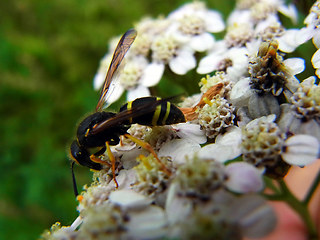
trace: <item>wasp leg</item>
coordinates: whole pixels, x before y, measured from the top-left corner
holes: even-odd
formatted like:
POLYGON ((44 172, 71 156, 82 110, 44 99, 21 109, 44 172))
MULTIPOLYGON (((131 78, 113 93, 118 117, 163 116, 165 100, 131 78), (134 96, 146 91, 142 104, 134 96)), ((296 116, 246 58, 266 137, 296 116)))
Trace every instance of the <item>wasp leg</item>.
POLYGON ((151 153, 156 159, 159 163, 163 171, 169 176, 171 175, 171 172, 158 157, 154 150, 149 143, 148 143, 136 138, 129 134, 124 134, 125 137, 128 138, 137 144, 151 153))
POLYGON ((116 179, 115 172, 115 158, 111 151, 110 146, 108 142, 106 142, 107 154, 110 160, 112 169, 113 179, 115 183, 117 189, 119 187, 118 183, 116 179))
POLYGON ((107 162, 102 160, 98 157, 96 155, 92 154, 91 156, 90 154, 90 160, 96 163, 98 163, 109 166, 110 168, 111 166, 112 165, 107 162))
POLYGON ((120 136, 120 146, 121 146, 125 145, 123 143, 123 136, 120 136))

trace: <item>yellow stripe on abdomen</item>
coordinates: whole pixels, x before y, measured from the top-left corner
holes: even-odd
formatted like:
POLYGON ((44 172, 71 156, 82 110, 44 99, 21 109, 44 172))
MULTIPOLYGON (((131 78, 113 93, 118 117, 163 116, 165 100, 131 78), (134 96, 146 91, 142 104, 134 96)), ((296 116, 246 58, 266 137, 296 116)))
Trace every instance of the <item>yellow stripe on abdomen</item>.
POLYGON ((171 107, 170 102, 167 102, 166 112, 164 117, 162 121, 162 124, 165 125, 166 125, 166 121, 170 113, 170 105, 171 107))
MULTIPOLYGON (((134 101, 131 101, 127 103, 127 110, 131 110, 132 108, 132 102, 134 101)), ((129 123, 132 124, 132 120, 133 121, 131 116, 129 119, 129 123)))
POLYGON ((161 110, 161 105, 158 105, 156 108, 156 109, 153 115, 152 122, 152 126, 156 126, 157 124, 157 122, 159 118, 161 110))

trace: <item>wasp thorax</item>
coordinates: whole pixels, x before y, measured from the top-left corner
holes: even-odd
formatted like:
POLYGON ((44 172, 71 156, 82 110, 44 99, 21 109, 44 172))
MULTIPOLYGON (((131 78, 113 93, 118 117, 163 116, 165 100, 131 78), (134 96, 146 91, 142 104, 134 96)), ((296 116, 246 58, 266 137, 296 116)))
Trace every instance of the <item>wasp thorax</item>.
POLYGON ((124 125, 120 124, 111 128, 107 128, 98 133, 91 134, 91 132, 98 124, 103 122, 115 116, 117 114, 110 112, 97 112, 91 115, 90 115, 83 120, 80 124, 77 131, 77 136, 79 144, 88 148, 102 146, 104 146, 107 141, 111 145, 115 145, 119 143, 119 136, 125 134, 128 128, 124 125))

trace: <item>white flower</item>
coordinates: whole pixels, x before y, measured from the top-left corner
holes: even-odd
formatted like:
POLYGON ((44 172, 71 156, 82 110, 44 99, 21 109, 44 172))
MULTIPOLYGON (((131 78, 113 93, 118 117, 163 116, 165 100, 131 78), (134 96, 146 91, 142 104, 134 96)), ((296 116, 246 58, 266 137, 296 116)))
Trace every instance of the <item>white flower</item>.
POLYGON ((171 27, 175 34, 177 38, 183 40, 181 41, 187 42, 190 47, 196 51, 202 52, 212 47, 214 43, 214 37, 208 32, 219 32, 224 30, 224 23, 222 19, 221 14, 216 11, 207 9, 202 2, 194 2, 183 6, 170 14, 168 17, 173 23, 171 27))
POLYGON ((291 132, 297 134, 304 134, 313 136, 320 140, 320 125, 318 121, 320 114, 320 100, 319 96, 320 88, 315 82, 315 77, 311 76, 303 81, 299 84, 299 88, 294 92, 289 100, 289 104, 281 104, 281 115, 278 124, 284 132, 291 132))
MULTIPOLYGON (((188 46, 179 41, 173 34, 168 33, 164 33, 155 38, 153 42, 151 47, 152 53, 152 63, 159 69, 164 69, 165 64, 168 64, 171 70, 175 73, 179 75, 183 75, 196 66, 196 60, 194 56, 194 51, 188 46)), ((159 75, 155 75, 154 78, 159 78, 159 75)), ((157 72, 159 73, 162 71, 158 70, 157 72)))
POLYGON ((316 70, 316 74, 319 78, 320 74, 320 50, 319 52, 320 44, 320 37, 319 22, 320 10, 319 5, 319 1, 316 1, 310 10, 309 14, 304 21, 307 26, 306 28, 302 29, 305 37, 309 39, 312 38, 314 44, 317 48, 318 49, 314 54, 311 60, 313 66, 316 70))
POLYGON ((262 21, 271 15, 275 15, 278 11, 279 12, 291 19, 293 23, 297 23, 297 11, 294 5, 289 3, 288 7, 283 0, 265 0, 253 1, 247 0, 243 0, 238 3, 238 7, 241 10, 237 9, 235 11, 250 12, 246 14, 249 16, 244 20, 255 22, 262 21))
POLYGON ((234 82, 238 81, 239 77, 244 75, 247 71, 248 63, 248 50, 244 47, 235 47, 228 49, 226 45, 225 41, 218 41, 213 47, 210 51, 208 55, 201 59, 198 66, 197 71, 200 74, 204 74, 209 73, 215 71, 226 71, 230 80, 234 81, 234 82))
MULTIPOLYGON (((149 96, 150 94, 148 87, 152 86, 157 84, 160 79, 156 81, 152 78, 150 78, 150 71, 149 67, 148 62, 145 57, 139 56, 130 57, 129 55, 127 58, 123 60, 124 62, 122 66, 113 78, 110 88, 108 92, 107 101, 107 106, 119 99, 125 90, 127 90, 127 100, 131 101, 139 97, 149 96)), ((105 78, 106 70, 102 70, 102 67, 100 67, 101 70, 97 73, 94 79, 95 90, 101 88, 105 78)), ((101 65, 105 65, 105 69, 107 69, 107 62, 104 58, 101 62, 101 65)))

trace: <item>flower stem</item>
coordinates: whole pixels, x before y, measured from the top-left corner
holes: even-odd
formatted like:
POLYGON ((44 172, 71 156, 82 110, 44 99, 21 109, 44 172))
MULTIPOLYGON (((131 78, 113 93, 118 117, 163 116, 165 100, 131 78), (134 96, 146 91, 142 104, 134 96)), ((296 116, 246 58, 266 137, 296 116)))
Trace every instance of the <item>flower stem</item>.
MULTIPOLYGON (((279 180, 279 186, 281 190, 282 194, 282 201, 286 202, 295 212, 297 212, 303 221, 307 229, 309 237, 308 239, 314 240, 318 239, 318 235, 317 230, 308 210, 308 206, 305 201, 301 201, 294 196, 288 188, 286 184, 283 180, 279 180)), ((309 192, 314 192, 313 188, 311 188, 309 192)), ((306 199, 311 198, 310 196, 306 199)))
POLYGON ((320 171, 319 171, 308 192, 306 195, 304 200, 303 201, 304 204, 307 205, 308 205, 315 191, 319 185, 320 183, 320 171))

